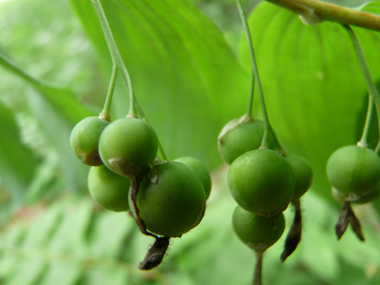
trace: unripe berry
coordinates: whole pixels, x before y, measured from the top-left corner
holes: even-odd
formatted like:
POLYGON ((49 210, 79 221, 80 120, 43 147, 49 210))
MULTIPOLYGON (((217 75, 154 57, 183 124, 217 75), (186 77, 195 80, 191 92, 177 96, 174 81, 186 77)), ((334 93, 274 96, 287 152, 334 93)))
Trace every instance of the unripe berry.
POLYGON ((70 144, 77 157, 81 159, 83 163, 92 166, 97 166, 103 164, 98 151, 99 139, 101 134, 104 129, 110 122, 95 116, 91 116, 93 117, 88 117, 80 121, 73 129, 70 136, 70 144))
POLYGON ((129 210, 128 198, 129 196, 130 180, 113 172, 103 165, 91 168, 88 177, 88 185, 89 191, 94 200, 99 204, 105 208, 109 210, 117 212, 121 211, 125 211, 129 210))
POLYGON ((372 150, 353 145, 349 145, 338 149, 331 155, 327 163, 327 176, 332 186, 345 195, 352 193, 359 196, 363 196, 372 191, 380 182, 380 158, 372 150))
POLYGON ((295 179, 291 165, 285 158, 275 151, 267 149, 259 149, 247 152, 236 159, 231 165, 229 169, 227 179, 230 190, 233 197, 242 208, 253 213, 268 216, 275 216, 286 209, 294 193, 295 179))
POLYGON ((170 162, 163 162, 154 166, 152 171, 146 174, 141 181, 136 203, 140 212, 140 217, 145 223, 148 230, 159 235, 171 237, 178 237, 195 227, 202 219, 205 208, 206 197, 201 179, 197 175, 194 171, 184 164, 179 162, 172 161, 170 162))

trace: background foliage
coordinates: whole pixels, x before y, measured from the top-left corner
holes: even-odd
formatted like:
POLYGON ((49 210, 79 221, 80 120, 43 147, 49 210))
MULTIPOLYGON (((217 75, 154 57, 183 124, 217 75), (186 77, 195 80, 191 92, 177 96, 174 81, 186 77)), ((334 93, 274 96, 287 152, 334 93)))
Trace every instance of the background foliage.
MULTIPOLYGON (((141 272, 136 268, 152 240, 141 235, 131 219, 123 213, 112 213, 103 210, 92 201, 86 190, 87 169, 72 153, 68 143, 69 131, 81 118, 101 112, 111 68, 110 56, 90 1, 37 1, 18 0, 0 3, 0 51, 2 55, 0 73, 0 129, 2 136, 0 143, 0 284, 249 284, 253 270, 254 255, 233 235, 230 220, 235 204, 228 191, 225 181, 226 167, 219 158, 216 146, 217 135, 226 122, 245 113, 250 80, 250 60, 234 1, 198 0, 129 1, 121 0, 103 1, 110 25, 130 73, 137 97, 151 123, 156 130, 170 159, 185 155, 193 155, 204 161, 213 173, 213 190, 204 220, 198 227, 173 243, 164 264, 152 272, 141 272)), ((339 214, 339 204, 333 200, 324 172, 326 160, 330 153, 340 146, 354 143, 359 139, 364 120, 367 96, 365 85, 347 35, 337 23, 323 23, 317 26, 304 26, 296 15, 265 2, 256 7, 257 1, 244 1, 247 11, 255 8, 249 18, 270 118, 275 130, 287 151, 303 155, 312 163, 315 174, 312 190, 302 199, 305 231, 299 249, 282 265, 279 259, 283 246, 283 238, 267 252, 264 261, 264 284, 378 284, 380 279, 380 237, 379 202, 354 208, 362 222, 367 242, 361 244, 349 230, 338 244, 333 228, 339 214)), ((375 80, 379 79, 380 33, 355 28, 375 80)), ((127 92, 122 84, 118 82, 112 109, 113 119, 126 115, 128 108, 127 92)), ((360 6, 364 1, 334 1, 343 5, 360 6)), ((293 212, 289 209, 285 213, 289 225, 293 212)), ((255 105, 256 115, 260 116, 259 107, 255 105)))

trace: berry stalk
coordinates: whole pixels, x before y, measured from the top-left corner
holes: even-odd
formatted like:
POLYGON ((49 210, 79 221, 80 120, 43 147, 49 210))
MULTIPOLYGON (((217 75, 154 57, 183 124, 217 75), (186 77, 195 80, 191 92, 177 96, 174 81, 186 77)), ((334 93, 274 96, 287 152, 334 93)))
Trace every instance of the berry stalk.
POLYGON ((277 146, 277 150, 280 152, 283 152, 281 147, 274 133, 270 124, 265 103, 261 82, 259 76, 253 45, 248 23, 247 22, 245 13, 240 0, 236 0, 237 7, 239 11, 242 24, 244 28, 246 35, 248 43, 252 65, 252 72, 254 76, 252 80, 250 101, 249 108, 247 114, 250 115, 252 106, 253 96, 253 89, 255 80, 256 80, 260 99, 262 109, 264 126, 264 133, 261 148, 269 148, 269 138, 271 134, 274 139, 277 146))
POLYGON ((135 107, 135 99, 133 90, 130 76, 128 71, 125 65, 120 52, 118 48, 114 38, 105 14, 101 4, 99 0, 91 0, 94 7, 100 23, 110 52, 113 63, 115 65, 119 68, 121 72, 122 78, 129 92, 130 108, 128 116, 131 117, 137 117, 135 107))
POLYGON ((118 71, 118 67, 115 65, 113 65, 113 67, 111 77, 105 102, 103 109, 99 116, 102 120, 103 119, 107 121, 110 121, 110 109, 112 98, 113 93, 117 75, 118 71))
MULTIPOLYGON (((369 94, 375 105, 377 113, 378 121, 378 126, 380 126, 380 96, 378 92, 375 84, 372 78, 359 42, 354 32, 350 26, 342 24, 343 28, 347 31, 353 46, 364 78, 367 88, 369 94)), ((378 155, 380 151, 380 145, 379 142, 375 151, 378 155)), ((369 124, 370 120, 366 119, 366 125, 369 124)), ((366 127, 364 129, 366 132, 366 127)))

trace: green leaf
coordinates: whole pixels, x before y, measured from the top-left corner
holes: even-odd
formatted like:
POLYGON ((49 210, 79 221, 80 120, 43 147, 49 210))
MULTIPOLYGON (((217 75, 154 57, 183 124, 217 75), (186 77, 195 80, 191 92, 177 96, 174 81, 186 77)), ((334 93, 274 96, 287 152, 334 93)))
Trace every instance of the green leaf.
POLYGON ((360 10, 373 13, 378 14, 380 15, 380 1, 373 1, 363 4, 360 8, 360 10))
POLYGON ((72 91, 66 88, 60 87, 33 77, 24 71, 0 52, 0 65, 32 85, 39 93, 29 91, 27 95, 27 99, 36 117, 45 131, 47 136, 58 152, 63 170, 67 178, 67 183, 71 189, 85 189, 88 167, 84 166, 75 156, 69 145, 69 138, 72 127, 83 118, 94 114, 88 110, 77 100, 72 91))
MULTIPOLYGON (((185 155, 192 155, 201 159, 210 166, 215 166, 221 161, 217 152, 217 136, 223 125, 230 119, 243 115, 247 109, 249 81, 247 74, 242 71, 224 38, 211 21, 204 16, 193 4, 185 0, 150 1, 146 0, 116 0, 101 2, 115 39, 131 77, 136 96, 148 119, 157 132, 169 159, 185 155)), ((110 72, 110 56, 93 8, 90 1, 80 0, 71 2, 96 49, 104 66, 108 63, 107 72, 110 72)), ((127 114, 128 110, 126 97, 127 91, 116 95, 114 104, 123 99, 121 105, 123 109, 122 114, 118 113, 116 117, 127 114)))
POLYGON ((36 156, 31 149, 25 146, 20 137, 20 131, 18 126, 16 123, 13 112, 5 107, 0 102, 0 133, 4 135, 0 141, 0 147, 1 151, 0 160, 0 176, 6 188, 11 194, 15 202, 20 203, 26 190, 34 175, 38 161, 36 156))
MULTIPOLYGON (((321 194, 331 199, 330 186, 326 178, 325 167, 329 155, 336 149, 344 145, 353 144, 359 141, 364 123, 363 111, 367 106, 367 97, 364 93, 366 87, 348 35, 338 23, 326 22, 313 26, 305 26, 295 14, 264 1, 253 12, 249 19, 250 26, 257 57, 259 70, 270 119, 280 141, 288 152, 303 155, 311 162, 314 172, 313 188, 321 194)), ((380 78, 380 70, 377 63, 380 59, 378 49, 380 41, 379 33, 367 30, 355 28, 374 79, 380 78)), ((247 71, 250 67, 249 55, 246 41, 242 37, 240 58, 247 71)))

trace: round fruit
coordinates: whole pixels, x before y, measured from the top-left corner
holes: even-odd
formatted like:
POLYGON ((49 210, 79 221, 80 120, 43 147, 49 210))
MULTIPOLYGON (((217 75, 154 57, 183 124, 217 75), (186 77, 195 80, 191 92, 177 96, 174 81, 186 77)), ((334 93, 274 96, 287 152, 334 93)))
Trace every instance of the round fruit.
POLYGON ((230 164, 238 157, 248 151, 256 149, 260 147, 262 140, 264 132, 263 122, 257 120, 253 121, 252 117, 244 116, 242 118, 233 120, 231 121, 224 127, 219 135, 218 142, 218 149, 224 161, 230 164))
POLYGON ((270 216, 274 216, 286 209, 294 193, 295 179, 291 165, 285 158, 275 151, 268 149, 259 149, 247 152, 236 159, 231 165, 229 169, 227 179, 230 190, 233 197, 240 206, 246 210, 256 214, 270 216))
POLYGON ((128 197, 129 196, 130 180, 113 172, 103 165, 91 168, 88 177, 88 185, 89 191, 94 200, 99 204, 105 208, 109 210, 117 212, 121 211, 125 211, 129 210, 128 197))
POLYGON ((249 247, 257 251, 264 251, 275 243, 279 240, 284 231, 285 226, 285 222, 283 213, 281 213, 275 217, 267 217, 254 214, 245 210, 239 206, 237 206, 234 211, 232 220, 233 228, 235 232, 239 239, 249 247))
POLYGON ((195 158, 191 157, 181 157, 174 160, 175 161, 180 162, 188 166, 198 175, 201 180, 203 184, 206 195, 206 199, 210 196, 211 188, 211 178, 209 172, 206 167, 202 162, 195 158))
POLYGON ((74 151, 77 157, 81 159, 83 163, 92 166, 97 166, 103 164, 103 163, 99 155, 98 149, 99 139, 101 134, 104 129, 110 122, 95 116, 91 116, 84 119, 79 122, 73 129, 70 136, 70 143, 71 147, 74 151))
POLYGON ((195 227, 200 222, 204 212, 206 198, 203 185, 201 180, 196 173, 183 163, 173 161, 171 162, 166 162, 155 165, 152 171, 144 176, 141 182, 136 202, 140 212, 140 216, 145 223, 148 230, 159 235, 170 237, 178 237, 195 227))
POLYGON ((327 163, 327 176, 333 187, 334 187, 342 193, 346 195, 352 193, 359 196, 364 196, 376 187, 380 181, 380 158, 372 150, 353 145, 349 145, 338 149, 331 155, 327 163))
MULTIPOLYGON (((367 194, 363 196, 353 196, 357 198, 350 199, 352 204, 365 204, 370 202, 378 198, 380 194, 380 185, 378 185, 378 186, 367 194)), ((336 188, 332 187, 332 194, 335 199, 339 202, 343 204, 346 200, 346 196, 337 190, 336 188)))
POLYGON ((143 120, 135 118, 122 118, 113 122, 105 129, 101 135, 99 145, 99 152, 104 164, 113 171, 121 175, 129 177, 135 174, 136 169, 146 170, 156 157, 158 146, 158 138, 153 128, 143 120))
POLYGON ((310 164, 306 159, 302 157, 297 155, 292 154, 285 157, 292 167, 296 182, 294 192, 292 199, 292 201, 295 201, 299 199, 310 187, 312 182, 313 174, 312 169, 310 164))

